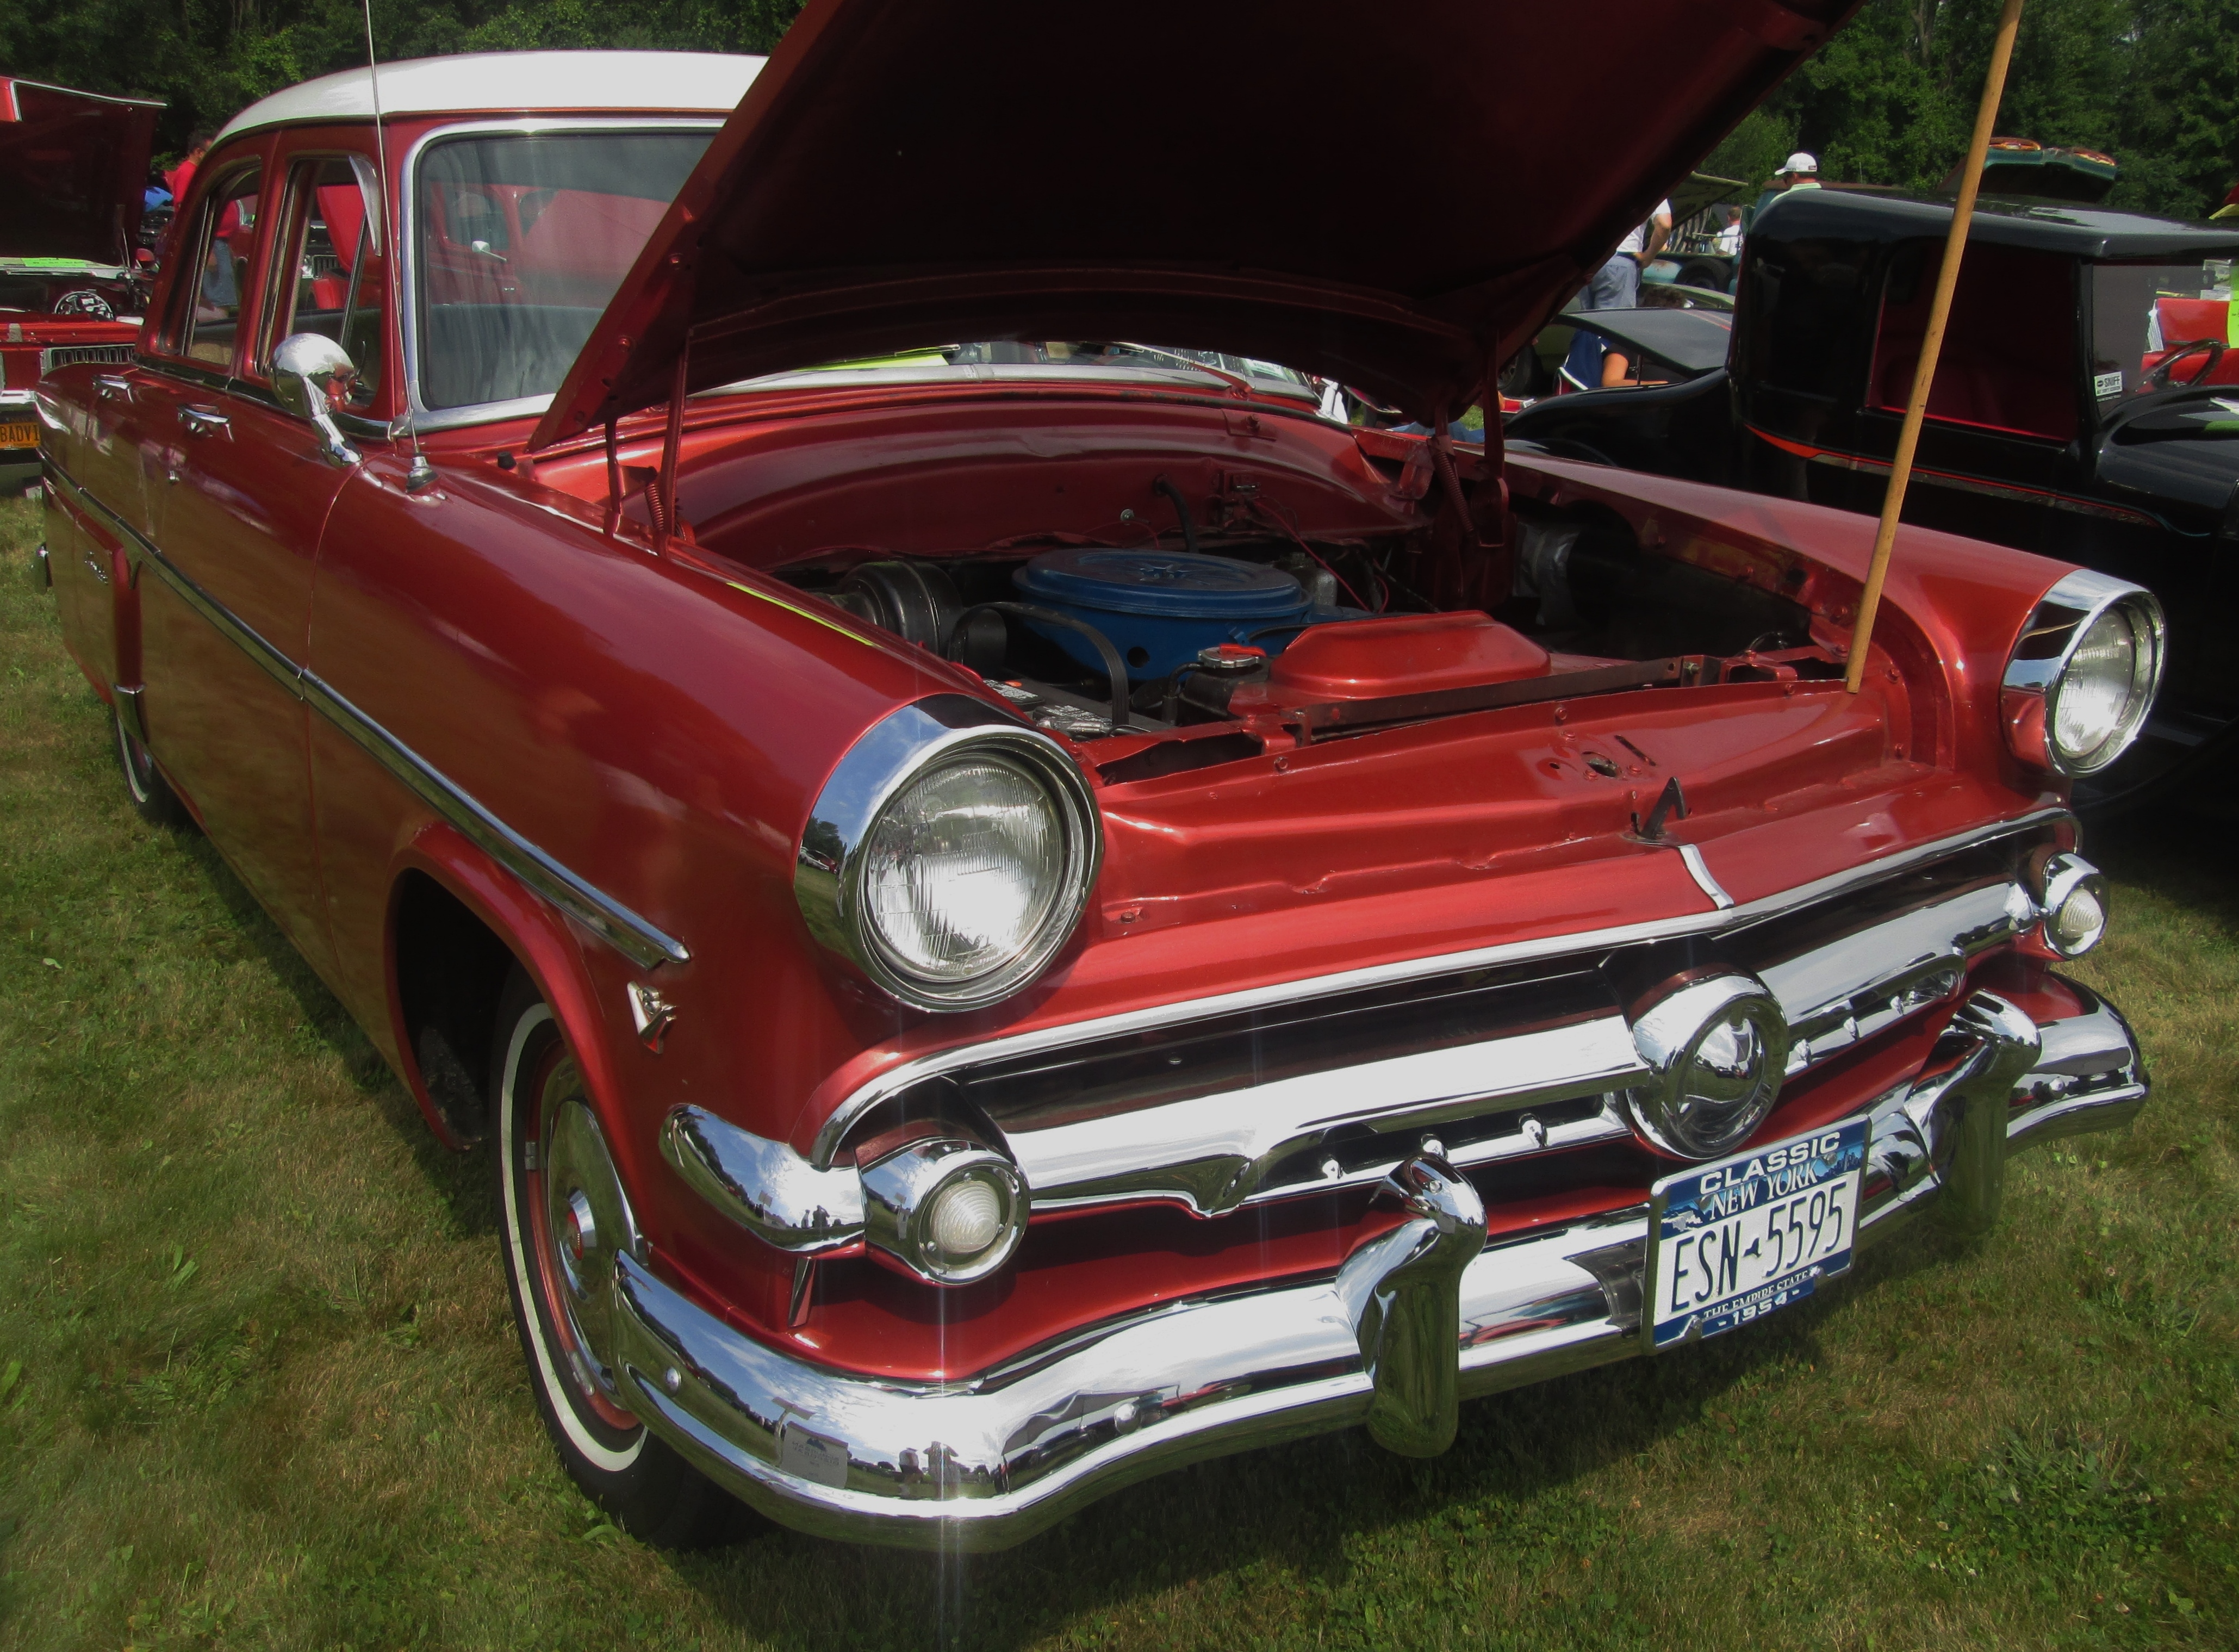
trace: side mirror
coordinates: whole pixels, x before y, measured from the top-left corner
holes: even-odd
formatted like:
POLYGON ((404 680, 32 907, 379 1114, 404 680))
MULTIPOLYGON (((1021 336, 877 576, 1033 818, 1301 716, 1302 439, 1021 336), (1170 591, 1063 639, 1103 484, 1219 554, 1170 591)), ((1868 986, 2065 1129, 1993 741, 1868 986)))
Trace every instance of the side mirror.
POLYGON ((344 438, 332 416, 329 397, 329 386, 348 386, 357 376, 349 356, 338 343, 320 334, 306 332, 289 336, 281 343, 274 353, 272 373, 275 393, 283 409, 309 423, 320 436, 323 456, 336 464, 346 466, 356 464, 361 456, 344 438))

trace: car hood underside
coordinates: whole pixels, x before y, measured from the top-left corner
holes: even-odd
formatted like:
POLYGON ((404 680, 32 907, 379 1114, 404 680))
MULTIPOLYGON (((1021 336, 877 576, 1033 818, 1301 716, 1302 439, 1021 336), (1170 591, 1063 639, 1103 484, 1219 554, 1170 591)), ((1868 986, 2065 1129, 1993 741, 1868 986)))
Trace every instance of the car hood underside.
POLYGON ((1376 11, 1331 0, 1242 0, 1212 7, 1168 0, 1089 10, 1007 0, 812 0, 669 209, 589 339, 531 443, 540 447, 669 396, 679 377, 693 390, 798 367, 963 338, 1131 338, 1260 356, 1352 384, 1418 411, 1464 403, 1678 178, 1849 14, 1844 0, 1665 0, 1651 6, 1605 6, 1599 27, 1575 10, 1440 0, 1376 11))

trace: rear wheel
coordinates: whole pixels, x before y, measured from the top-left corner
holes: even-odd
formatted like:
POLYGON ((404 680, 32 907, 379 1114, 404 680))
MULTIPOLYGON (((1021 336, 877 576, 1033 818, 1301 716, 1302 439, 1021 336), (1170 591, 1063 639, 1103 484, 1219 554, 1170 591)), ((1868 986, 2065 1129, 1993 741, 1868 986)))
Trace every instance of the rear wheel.
POLYGON ((113 738, 129 798, 139 816, 151 825, 177 829, 190 824, 191 817, 161 772, 145 744, 128 727, 123 716, 112 706, 113 738))
POLYGON ((632 1535, 657 1547, 693 1549, 728 1541, 745 1520, 746 1509, 642 1426, 621 1403, 612 1367, 608 1315, 615 1255, 631 1243, 629 1212, 577 1064, 548 1007, 526 974, 516 968, 501 1000, 493 1048, 496 1190, 502 1214, 501 1241, 513 1308, 538 1407, 563 1463, 578 1485, 632 1535))

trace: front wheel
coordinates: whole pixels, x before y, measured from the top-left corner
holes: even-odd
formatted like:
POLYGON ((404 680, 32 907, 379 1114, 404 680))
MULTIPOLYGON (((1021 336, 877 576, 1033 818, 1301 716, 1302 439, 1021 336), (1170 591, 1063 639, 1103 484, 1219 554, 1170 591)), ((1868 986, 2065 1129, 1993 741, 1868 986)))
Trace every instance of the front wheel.
POLYGON ((513 1309, 539 1410, 566 1469, 580 1487, 632 1535, 655 1546, 675 1549, 709 1546, 734 1536, 747 1512, 621 1407, 612 1368, 608 1312, 616 1251, 634 1243, 629 1212, 575 1059, 531 980, 516 967, 502 997, 493 1046, 494 1154, 502 1252, 513 1309))

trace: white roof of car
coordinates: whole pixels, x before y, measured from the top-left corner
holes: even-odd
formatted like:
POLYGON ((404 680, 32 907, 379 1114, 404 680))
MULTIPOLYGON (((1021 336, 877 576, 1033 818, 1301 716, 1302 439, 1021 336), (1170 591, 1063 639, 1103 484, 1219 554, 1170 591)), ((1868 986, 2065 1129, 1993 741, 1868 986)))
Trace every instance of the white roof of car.
MULTIPOLYGON (((605 110, 731 112, 767 60, 763 57, 676 51, 540 50, 471 54, 382 63, 377 72, 382 117, 443 114, 531 114, 605 110)), ((373 117, 373 77, 362 67, 314 79, 266 97, 236 115, 219 133, 218 142, 246 130, 276 125, 373 117)))

